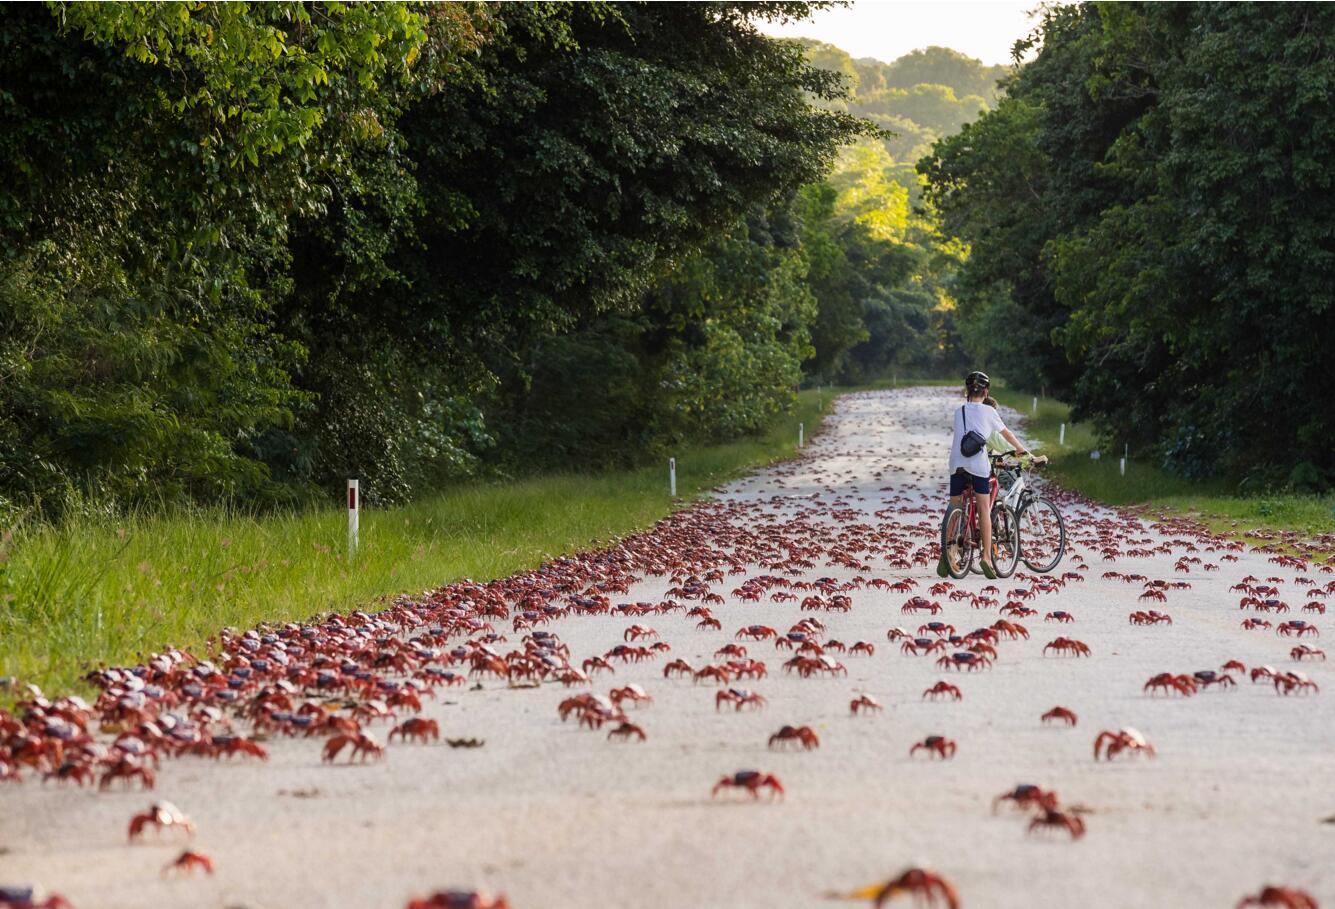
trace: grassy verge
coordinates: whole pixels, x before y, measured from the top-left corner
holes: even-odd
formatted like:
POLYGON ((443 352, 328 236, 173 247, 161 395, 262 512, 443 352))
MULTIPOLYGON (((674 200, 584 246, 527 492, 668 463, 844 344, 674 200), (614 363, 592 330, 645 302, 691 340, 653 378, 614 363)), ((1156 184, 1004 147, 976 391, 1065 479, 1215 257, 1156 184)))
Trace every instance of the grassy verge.
POLYGON ((1235 534, 1260 527, 1293 532, 1309 538, 1335 529, 1335 496, 1311 496, 1288 494, 1240 495, 1221 482, 1188 481, 1163 471, 1157 465, 1130 458, 1124 477, 1119 470, 1120 450, 1103 452, 1100 460, 1092 460, 1089 455, 1098 443, 1089 426, 1070 422, 1068 405, 1049 399, 1040 399, 1036 413, 1032 409, 1032 396, 999 388, 994 392, 1000 402, 1026 415, 1025 435, 1043 443, 1042 451, 1052 458, 1051 474, 1059 483, 1099 501, 1117 505, 1147 505, 1171 515, 1187 516, 1200 520, 1217 531, 1235 534), (1066 423, 1065 444, 1059 444, 1060 426, 1066 423))
POLYGON ((795 410, 761 436, 724 445, 684 450, 677 455, 678 503, 669 498, 666 465, 597 475, 551 475, 503 483, 471 483, 402 508, 362 512, 359 551, 350 563, 346 555, 346 511, 337 507, 255 518, 218 509, 197 509, 19 529, 0 568, 0 674, 56 692, 71 691, 89 664, 123 662, 164 646, 194 647, 222 627, 246 628, 262 621, 302 619, 327 610, 356 608, 384 595, 421 591, 461 577, 490 579, 535 566, 547 557, 576 550, 649 526, 682 503, 743 472, 794 453, 799 420, 813 435, 836 390, 802 391, 795 410))

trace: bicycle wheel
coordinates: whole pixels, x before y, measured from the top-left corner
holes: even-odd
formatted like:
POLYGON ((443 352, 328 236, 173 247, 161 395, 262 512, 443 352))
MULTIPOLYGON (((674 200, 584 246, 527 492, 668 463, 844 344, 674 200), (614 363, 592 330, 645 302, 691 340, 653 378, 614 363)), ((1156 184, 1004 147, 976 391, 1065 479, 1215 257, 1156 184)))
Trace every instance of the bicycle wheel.
POLYGON ((1064 555, 1066 536, 1062 514, 1055 504, 1046 498, 1029 498, 1022 504, 1018 514, 1019 525, 1023 536, 1022 558, 1025 564, 1033 571, 1040 573, 1050 572, 1058 565, 1064 555))
POLYGON ((958 580, 967 576, 973 557, 973 547, 967 540, 967 530, 965 524, 965 511, 961 506, 951 506, 942 521, 941 550, 946 555, 948 571, 951 577, 958 580))
POLYGON ((1020 524, 1013 509, 1003 503, 997 503, 992 510, 992 538, 994 557, 994 565, 998 578, 1009 578, 1016 570, 1022 549, 1020 524))

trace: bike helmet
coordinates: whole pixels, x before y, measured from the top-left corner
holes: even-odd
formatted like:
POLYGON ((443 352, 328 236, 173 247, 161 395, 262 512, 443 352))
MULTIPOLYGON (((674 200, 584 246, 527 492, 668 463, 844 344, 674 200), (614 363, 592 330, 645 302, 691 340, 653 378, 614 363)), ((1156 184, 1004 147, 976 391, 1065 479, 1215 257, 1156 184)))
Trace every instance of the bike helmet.
POLYGON ((966 376, 965 381, 966 388, 971 389, 985 389, 990 388, 990 379, 988 375, 981 371, 973 371, 966 376))

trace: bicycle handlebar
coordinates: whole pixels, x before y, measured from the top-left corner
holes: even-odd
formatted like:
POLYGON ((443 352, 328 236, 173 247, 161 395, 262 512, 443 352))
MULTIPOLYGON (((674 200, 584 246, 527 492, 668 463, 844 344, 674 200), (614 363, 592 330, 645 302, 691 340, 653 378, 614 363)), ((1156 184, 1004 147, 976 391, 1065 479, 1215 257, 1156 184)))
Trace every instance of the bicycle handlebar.
MULTIPOLYGON (((990 454, 989 457, 993 463, 999 465, 1016 455, 1016 451, 1012 449, 1006 452, 995 454, 990 454)), ((1014 462, 1016 465, 1026 469, 1033 466, 1036 458, 1042 456, 1036 456, 1031 453, 1024 456, 1024 460, 1018 457, 1014 462), (1025 458, 1030 462, 1027 466, 1024 463, 1025 458)))

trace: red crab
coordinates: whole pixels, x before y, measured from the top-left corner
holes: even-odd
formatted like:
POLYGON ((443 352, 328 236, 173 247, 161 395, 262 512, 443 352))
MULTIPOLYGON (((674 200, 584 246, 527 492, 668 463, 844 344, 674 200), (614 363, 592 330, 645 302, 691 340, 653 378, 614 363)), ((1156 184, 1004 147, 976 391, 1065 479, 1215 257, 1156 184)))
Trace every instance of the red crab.
POLYGON ((1068 624, 1074 622, 1074 616, 1068 612, 1059 610, 1047 613, 1045 617, 1045 621, 1055 621, 1068 624))
POLYGON ((1218 685, 1222 688, 1227 687, 1236 687, 1236 682, 1229 674, 1212 670, 1201 670, 1193 673, 1193 680, 1202 688, 1207 688, 1214 685, 1218 685))
POLYGON ((918 635, 922 636, 929 632, 940 637, 952 636, 957 632, 954 626, 946 623, 934 621, 923 624, 917 630, 918 635))
POLYGON ((995 815, 1001 804, 1007 802, 1022 809, 1037 807, 1041 809, 1055 809, 1059 803, 1056 793, 1045 791, 1033 784, 1019 784, 1010 791, 994 798, 992 809, 995 815))
POLYGON ((1290 653, 1290 657, 1296 661, 1301 661, 1305 659, 1319 659, 1323 661, 1327 658, 1324 650, 1318 649, 1305 644, 1300 644, 1291 649, 1290 653))
POLYGON ((54 893, 50 894, 44 899, 37 901, 32 887, 0 886, 0 909, 73 909, 72 905, 63 895, 54 893))
POLYGON ((714 666, 706 666, 695 672, 693 678, 696 683, 706 680, 711 680, 719 684, 726 684, 732 679, 729 670, 725 667, 714 666))
POLYGON ((883 711, 882 705, 870 695, 863 694, 855 698, 850 703, 850 710, 851 714, 856 716, 861 711, 874 711, 879 712, 883 711))
POLYGON ((128 839, 132 841, 141 836, 146 827, 152 826, 159 831, 168 828, 175 828, 184 831, 189 837, 195 834, 195 824, 171 802, 156 802, 146 811, 132 817, 128 827, 128 839))
POLYGON ((1191 677, 1184 675, 1175 675, 1171 673, 1159 673, 1145 683, 1143 690, 1152 694, 1160 690, 1168 694, 1177 693, 1187 696, 1195 695, 1197 688, 1197 684, 1191 677))
POLYGON ((1045 808, 1042 814, 1032 819, 1027 830, 1031 833, 1043 829, 1055 829, 1067 831, 1072 840, 1081 838, 1085 832, 1085 824, 1078 815, 1062 811, 1055 808, 1045 808))
POLYGON ((946 669, 954 668, 960 671, 966 669, 973 671, 991 667, 992 661, 985 655, 968 651, 961 651, 940 657, 937 661, 937 666, 946 669))
POLYGON ((694 668, 683 659, 677 659, 670 662, 664 667, 663 678, 669 678, 675 675, 687 675, 694 676, 695 672, 694 668))
POLYGON ((647 737, 643 729, 638 725, 628 721, 623 721, 608 733, 608 740, 617 739, 628 741, 633 737, 637 738, 641 742, 645 741, 647 737))
POLYGON ((741 770, 729 776, 723 776, 714 786, 711 792, 711 797, 715 797, 722 791, 729 789, 741 789, 749 793, 753 799, 758 799, 760 790, 764 788, 769 790, 772 799, 782 798, 784 791, 782 784, 776 776, 762 771, 754 770, 741 770))
POLYGON ((392 729, 386 738, 392 743, 396 735, 400 736, 403 741, 419 741, 424 745, 430 740, 439 740, 440 736, 439 724, 435 719, 411 718, 392 729))
POLYGON ((1319 636, 1320 632, 1316 626, 1302 620, 1290 620, 1280 623, 1276 628, 1276 634, 1282 636, 1292 636, 1301 637, 1305 635, 1319 636))
POLYGON ((998 632, 1007 636, 1012 640, 1019 638, 1028 639, 1030 635, 1024 625, 1003 620, 998 620, 989 627, 998 632))
POLYGON ((1309 691, 1318 692, 1319 688, 1316 683, 1312 681, 1303 673, 1293 671, 1275 674, 1272 679, 1276 692, 1284 695, 1295 694, 1303 694, 1309 691))
POLYGON ((1044 655, 1051 649, 1060 654, 1068 653, 1076 657, 1085 656, 1090 656, 1090 648, 1081 641, 1064 637, 1058 637, 1043 647, 1044 655))
POLYGON ((946 696, 953 700, 958 701, 962 699, 962 695, 958 687, 943 680, 924 690, 922 697, 925 699, 930 698, 934 700, 940 696, 946 696))
POLYGON ((323 761, 334 762, 343 748, 350 745, 349 764, 353 760, 358 760, 364 761, 368 758, 378 758, 383 756, 384 748, 368 733, 360 733, 354 736, 344 735, 335 735, 327 741, 323 750, 323 761))
POLYGON ((1249 909, 1249 907, 1270 907, 1270 909, 1318 909, 1318 904, 1315 898, 1305 891, 1285 886, 1267 885, 1255 894, 1244 897, 1237 905, 1235 909, 1249 909))
POLYGON ((1149 757, 1155 757, 1154 749, 1139 731, 1128 727, 1115 732, 1105 730, 1099 733, 1094 744, 1094 759, 1099 760, 1102 750, 1104 759, 1111 761, 1116 755, 1125 752, 1132 755, 1142 753, 1149 757))
POLYGON ((582 662, 581 668, 584 673, 592 675, 600 671, 604 671, 615 674, 615 669, 606 659, 599 657, 591 657, 582 662))
POLYGON ((1057 706, 1041 715, 1041 722, 1046 723, 1050 721, 1059 720, 1063 721, 1069 727, 1073 727, 1077 725, 1078 721, 1078 717, 1074 712, 1067 708, 1061 706, 1057 706))
POLYGON ((948 759, 954 756, 957 746, 954 741, 938 735, 932 735, 913 745, 910 750, 910 758, 919 750, 922 749, 927 751, 929 757, 935 754, 942 759, 948 759))
POLYGON ((404 909, 512 909, 508 899, 503 895, 493 897, 483 892, 475 891, 450 890, 437 892, 428 897, 410 900, 404 909))
POLYGON ((716 695, 716 713, 724 703, 731 703, 737 711, 748 705, 763 709, 767 702, 764 696, 746 689, 739 689, 731 688, 725 691, 719 691, 716 695))
POLYGON ((739 639, 744 638, 760 641, 761 640, 773 638, 777 636, 777 631, 771 627, 760 625, 750 625, 741 629, 736 633, 735 637, 739 639))
POLYGON ((163 875, 173 872, 184 874, 189 874, 196 870, 201 870, 211 876, 214 872, 214 865, 212 859, 201 853, 186 849, 177 858, 163 868, 163 875))
POLYGON ((939 613, 943 610, 939 603, 932 601, 920 596, 916 596, 909 599, 901 608, 901 613, 906 614, 921 611, 925 611, 934 615, 939 613))
POLYGON ((900 895, 910 895, 916 898, 918 904, 929 909, 937 905, 938 900, 948 909, 959 909, 960 904, 958 894, 953 885, 935 873, 919 868, 909 868, 897 877, 881 885, 879 889, 869 888, 865 891, 859 892, 858 896, 865 898, 864 893, 875 890, 871 895, 876 909, 880 909, 893 898, 900 895))
POLYGON ((805 750, 819 749, 820 741, 816 732, 808 726, 800 726, 784 725, 779 731, 769 737, 768 742, 768 747, 773 748, 777 745, 783 745, 793 741, 805 750))
POLYGON ((609 698, 614 705, 620 706, 624 700, 637 704, 652 704, 653 698, 645 692, 643 688, 637 684, 631 684, 623 687, 612 689, 609 693, 609 698))

